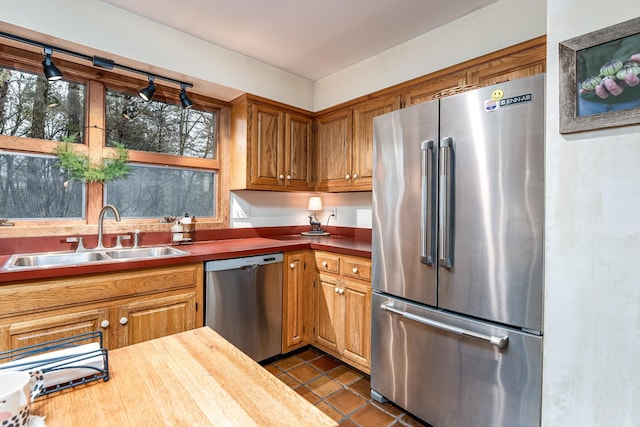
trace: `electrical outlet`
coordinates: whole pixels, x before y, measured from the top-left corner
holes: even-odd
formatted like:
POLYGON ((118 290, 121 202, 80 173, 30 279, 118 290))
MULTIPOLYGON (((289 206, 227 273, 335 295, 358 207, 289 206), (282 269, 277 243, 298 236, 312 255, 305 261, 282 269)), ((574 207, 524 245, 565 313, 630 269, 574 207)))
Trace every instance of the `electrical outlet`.
POLYGON ((330 209, 330 213, 329 215, 333 217, 333 220, 337 220, 337 208, 332 208, 330 209))

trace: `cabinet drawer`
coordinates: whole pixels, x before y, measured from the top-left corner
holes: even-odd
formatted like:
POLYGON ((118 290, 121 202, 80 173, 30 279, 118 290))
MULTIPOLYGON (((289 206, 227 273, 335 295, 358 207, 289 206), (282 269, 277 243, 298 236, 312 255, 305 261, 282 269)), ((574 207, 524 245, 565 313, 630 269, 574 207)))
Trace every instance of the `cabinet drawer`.
POLYGON ((370 281, 371 279, 371 263, 369 260, 352 258, 344 257, 340 257, 340 274, 346 277, 356 278, 358 279, 370 281))
POLYGON ((317 267, 319 271, 329 272, 333 273, 338 274, 339 270, 339 257, 328 253, 320 253, 316 252, 315 258, 317 267))

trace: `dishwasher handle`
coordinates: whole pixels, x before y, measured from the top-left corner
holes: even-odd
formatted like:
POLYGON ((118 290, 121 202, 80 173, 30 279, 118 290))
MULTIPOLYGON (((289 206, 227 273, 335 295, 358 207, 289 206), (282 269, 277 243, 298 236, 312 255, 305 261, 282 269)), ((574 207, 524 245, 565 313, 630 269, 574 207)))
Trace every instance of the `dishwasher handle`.
POLYGON ((246 257, 232 258, 210 261, 205 262, 205 272, 239 269, 248 267, 252 267, 283 262, 283 253, 272 253, 268 254, 246 257))

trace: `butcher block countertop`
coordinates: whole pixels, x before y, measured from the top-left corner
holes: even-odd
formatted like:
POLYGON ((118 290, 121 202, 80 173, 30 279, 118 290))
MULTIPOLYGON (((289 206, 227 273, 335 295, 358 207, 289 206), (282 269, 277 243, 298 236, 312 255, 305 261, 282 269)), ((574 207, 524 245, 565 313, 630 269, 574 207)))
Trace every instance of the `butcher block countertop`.
POLYGON ((334 421, 207 326, 193 330, 109 351, 110 380, 104 382, 100 380, 37 399, 32 405, 32 414, 46 417, 45 421, 48 427, 148 426, 338 426, 334 421))

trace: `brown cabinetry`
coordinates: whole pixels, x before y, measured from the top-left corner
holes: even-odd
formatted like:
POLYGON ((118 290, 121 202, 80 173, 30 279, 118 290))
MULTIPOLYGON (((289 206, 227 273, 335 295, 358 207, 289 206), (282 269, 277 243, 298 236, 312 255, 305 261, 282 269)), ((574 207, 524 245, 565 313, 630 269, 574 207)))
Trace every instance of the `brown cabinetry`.
POLYGON ((317 272, 316 284, 317 294, 314 328, 314 345, 367 373, 370 372, 371 322, 371 263, 369 259, 335 254, 321 251, 316 251, 315 257, 317 272))
POLYGON ((347 108, 317 117, 317 126, 318 176, 316 190, 333 192, 340 191, 370 191, 372 187, 373 165, 373 118, 377 116, 400 108, 400 97, 393 96, 388 98, 378 99, 357 104, 354 108, 347 108))
POLYGON ((111 349, 202 326, 203 321, 202 312, 203 278, 202 263, 181 266, 144 269, 113 273, 103 273, 46 280, 25 281, 0 286, 0 299, 5 307, 0 314, 0 351, 18 348, 50 340, 98 330, 102 332, 105 346, 111 349))
POLYGON ((231 160, 232 175, 230 181, 231 189, 278 190, 309 190, 313 189, 312 170, 312 115, 264 101, 246 95, 233 102, 232 110, 232 137, 231 160))
POLYGON ((283 320, 282 353, 286 353, 306 345, 309 340, 307 336, 309 328, 310 308, 311 294, 308 290, 311 288, 307 266, 310 252, 305 250, 288 252, 284 254, 283 295, 283 320))

